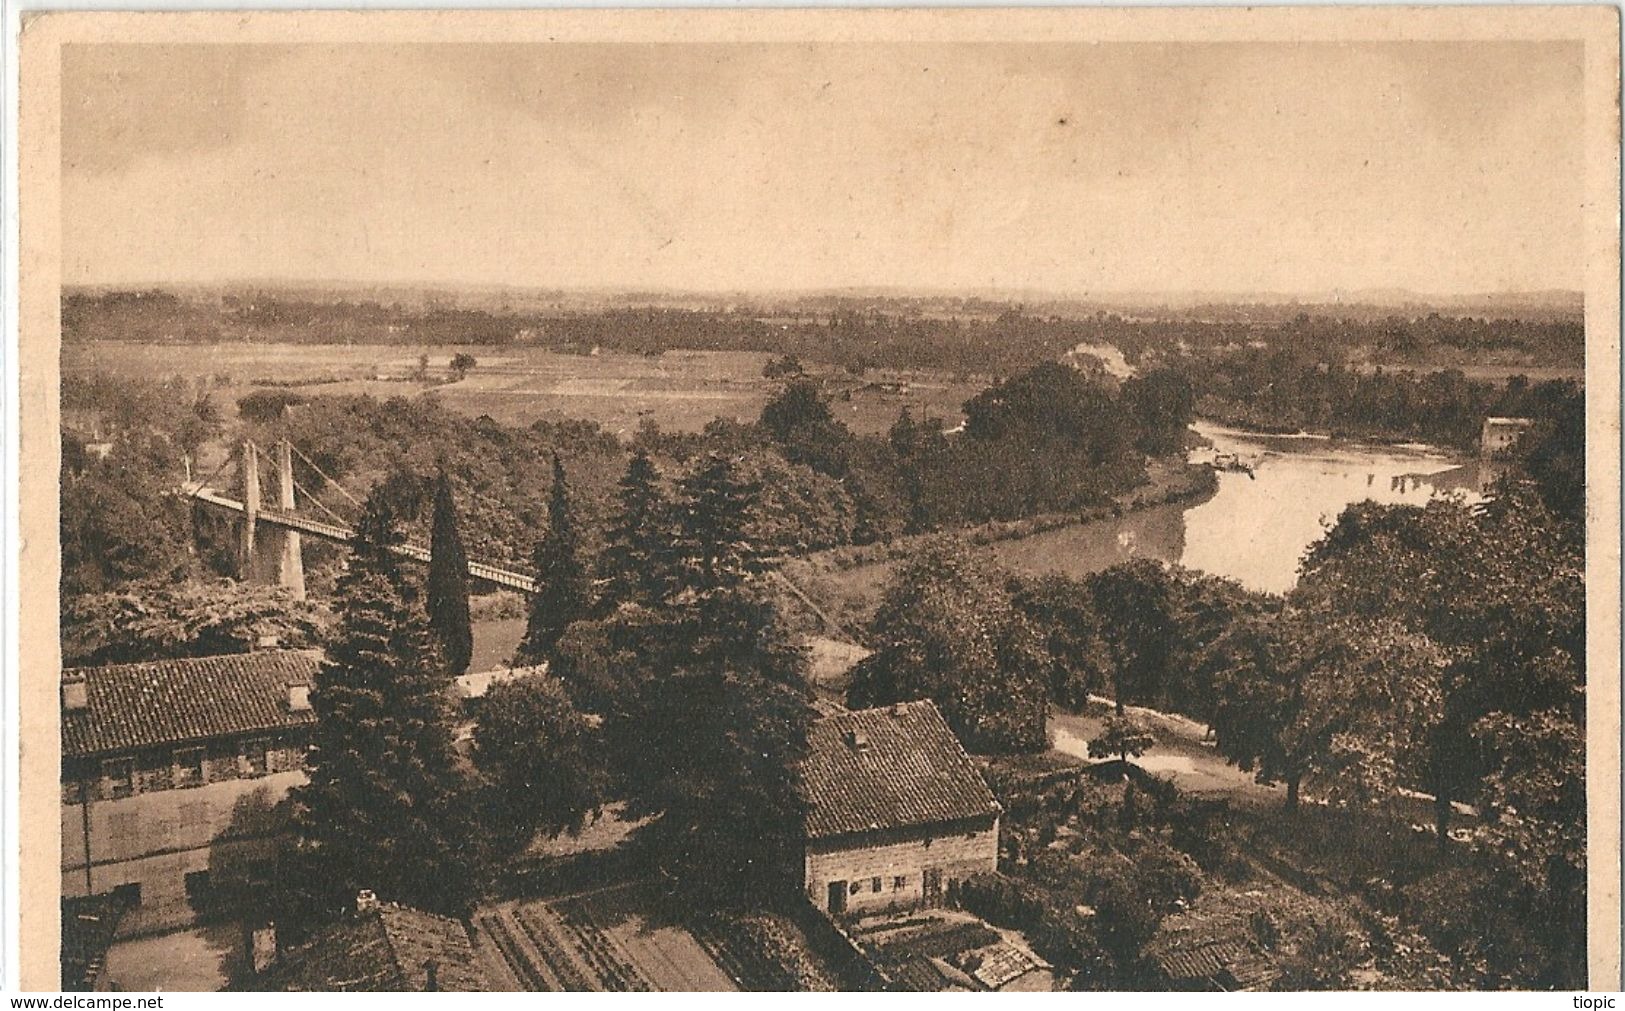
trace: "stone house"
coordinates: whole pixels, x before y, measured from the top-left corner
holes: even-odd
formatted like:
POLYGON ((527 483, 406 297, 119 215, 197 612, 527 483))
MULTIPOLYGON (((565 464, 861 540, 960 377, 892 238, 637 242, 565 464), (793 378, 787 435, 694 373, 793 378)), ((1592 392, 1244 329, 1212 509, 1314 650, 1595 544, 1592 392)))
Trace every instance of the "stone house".
POLYGON ((185 925, 210 906, 269 874, 284 822, 278 803, 305 778, 304 764, 313 717, 307 694, 322 654, 312 650, 268 650, 252 653, 63 670, 61 685, 61 885, 64 898, 116 893, 128 904, 122 931, 143 931, 185 925))
POLYGON ((1496 456, 1507 452, 1513 448, 1533 424, 1527 418, 1487 417, 1483 423, 1481 433, 1481 454, 1487 457, 1496 456))
POLYGON ((799 773, 807 805, 803 884, 808 899, 816 907, 836 916, 942 904, 959 881, 977 873, 997 869, 999 807, 980 772, 931 700, 826 715, 816 720, 809 731, 809 748, 799 773))

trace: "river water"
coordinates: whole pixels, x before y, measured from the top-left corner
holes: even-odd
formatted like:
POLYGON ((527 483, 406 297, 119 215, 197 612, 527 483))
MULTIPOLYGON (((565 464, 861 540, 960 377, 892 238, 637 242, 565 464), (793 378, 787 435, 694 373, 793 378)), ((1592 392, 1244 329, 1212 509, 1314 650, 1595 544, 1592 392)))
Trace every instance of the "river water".
MULTIPOLYGON (((1302 554, 1347 505, 1368 499, 1384 503, 1422 505, 1436 494, 1458 492, 1474 500, 1480 493, 1483 477, 1478 461, 1423 446, 1382 446, 1309 437, 1267 436, 1198 422, 1194 427, 1213 447, 1193 452, 1193 461, 1211 460, 1215 452, 1232 455, 1251 466, 1253 474, 1221 470, 1215 494, 1200 503, 1164 505, 1135 511, 1121 517, 1072 526, 992 545, 990 550, 1009 568, 1031 574, 1058 572, 1079 577, 1137 557, 1151 557, 1236 580, 1251 589, 1279 594, 1293 587, 1302 554)), ((477 659, 491 667, 507 661, 523 633, 523 619, 475 623, 477 659)), ((844 577, 877 592, 891 565, 883 563, 847 571, 844 577)))
POLYGON ((1211 460, 1215 452, 1231 454, 1252 467, 1252 474, 1221 470, 1214 496, 1194 505, 1175 504, 1136 511, 1120 518, 1065 528, 994 545, 992 550, 1010 568, 1029 573, 1061 572, 1078 577, 1136 557, 1151 557, 1236 580, 1251 589, 1280 593, 1293 587, 1302 554, 1348 504, 1370 499, 1381 503, 1422 505, 1439 493, 1459 492, 1471 499, 1479 495, 1482 478, 1478 462, 1422 446, 1379 446, 1308 437, 1274 437, 1199 423, 1195 427, 1214 447, 1193 452, 1192 460, 1211 460))

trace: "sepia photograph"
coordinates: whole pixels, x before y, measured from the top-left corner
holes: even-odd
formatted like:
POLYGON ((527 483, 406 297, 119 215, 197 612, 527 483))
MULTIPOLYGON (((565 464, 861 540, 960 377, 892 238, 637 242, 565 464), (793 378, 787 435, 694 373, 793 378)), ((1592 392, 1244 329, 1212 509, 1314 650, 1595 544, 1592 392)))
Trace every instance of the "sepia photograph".
POLYGON ((1576 991, 1619 988, 1618 15, 1614 8, 1473 9, 54 14, 24 22, 21 71, 22 891, 25 987, 60 991, 1576 991))

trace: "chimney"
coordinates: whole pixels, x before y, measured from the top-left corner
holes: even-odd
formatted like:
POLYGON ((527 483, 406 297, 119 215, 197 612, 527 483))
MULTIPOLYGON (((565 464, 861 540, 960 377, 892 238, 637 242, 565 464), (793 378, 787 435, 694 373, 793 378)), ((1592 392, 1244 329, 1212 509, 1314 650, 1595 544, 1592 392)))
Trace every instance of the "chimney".
POLYGON ((88 695, 86 679, 81 675, 64 678, 61 683, 61 704, 64 712, 77 712, 86 710, 88 706, 88 695))
POLYGON ((289 712, 305 712, 311 709, 309 694, 310 687, 308 683, 288 683, 287 688, 287 701, 289 712))
POLYGON ((263 973, 276 963, 278 954, 276 923, 272 922, 250 931, 249 951, 253 969, 256 974, 263 973))
POLYGON ((356 912, 362 913, 377 909, 380 904, 375 892, 370 889, 363 889, 358 892, 356 900, 356 912))
POLYGON ((863 732, 854 729, 846 731, 846 739, 849 747, 856 752, 860 753, 866 751, 869 745, 868 738, 863 732))
POLYGON ((907 713, 907 707, 905 703, 901 702, 894 702, 890 708, 890 715, 894 718, 902 718, 907 713))
POLYGON ((424 962, 425 981, 424 988, 424 992, 435 992, 439 990, 438 977, 438 964, 435 960, 431 959, 424 962))

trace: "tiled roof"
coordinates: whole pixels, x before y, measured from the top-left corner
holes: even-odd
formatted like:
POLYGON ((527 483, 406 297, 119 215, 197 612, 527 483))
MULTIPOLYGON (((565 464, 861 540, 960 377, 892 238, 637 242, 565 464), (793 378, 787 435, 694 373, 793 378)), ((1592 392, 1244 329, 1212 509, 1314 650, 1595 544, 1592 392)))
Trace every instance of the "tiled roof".
POLYGON ((1207 980, 1226 990, 1267 988, 1279 975, 1272 962, 1252 951, 1245 942, 1238 939, 1218 939, 1153 955, 1155 960, 1168 978, 1176 982, 1207 980))
POLYGON ((1027 973, 1039 970, 1047 970, 1051 967, 1032 953, 1005 940, 975 951, 975 967, 971 968, 967 962, 962 968, 988 990, 998 990, 1027 973))
POLYGON ((449 992, 483 992, 492 988, 461 922, 404 906, 387 904, 362 913, 316 937, 311 943, 286 955, 255 984, 257 989, 312 992, 389 992, 422 991, 427 987, 427 963, 436 965, 436 989, 449 992))
POLYGON ((834 714, 815 720, 810 731, 808 755, 802 766, 802 786, 808 805, 806 825, 808 839, 818 839, 876 830, 960 820, 995 813, 999 809, 980 772, 931 701, 920 701, 892 706, 834 714))
POLYGON ((63 681, 84 680, 86 708, 62 711, 62 749, 64 757, 84 757, 297 726, 315 722, 311 710, 290 711, 287 685, 311 683, 322 654, 314 650, 268 650, 249 653, 71 669, 63 671, 63 681))

